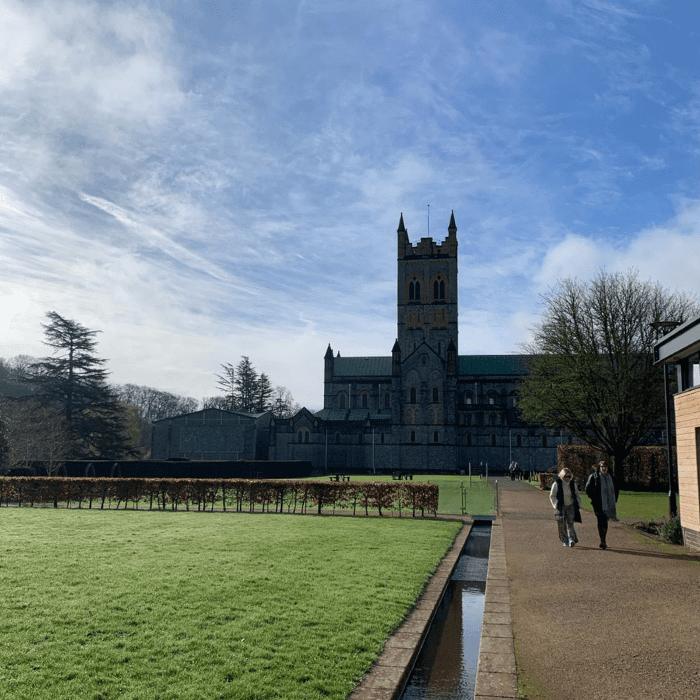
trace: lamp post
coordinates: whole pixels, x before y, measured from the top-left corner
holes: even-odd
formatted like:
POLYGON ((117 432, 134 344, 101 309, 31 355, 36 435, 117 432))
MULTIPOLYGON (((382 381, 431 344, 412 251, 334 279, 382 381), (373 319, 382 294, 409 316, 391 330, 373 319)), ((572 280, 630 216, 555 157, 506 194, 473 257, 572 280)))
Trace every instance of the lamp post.
MULTIPOLYGON (((667 457, 668 469, 669 491, 668 495, 669 501, 669 517, 674 519, 677 515, 677 505, 676 496, 673 483, 672 458, 671 430, 670 419, 670 408, 668 390, 668 368, 666 364, 663 364, 664 396, 665 414, 667 441, 667 457)), ((679 321, 663 321, 657 320, 649 325, 656 331, 658 340, 661 329, 666 333, 670 332, 683 322, 679 321)))

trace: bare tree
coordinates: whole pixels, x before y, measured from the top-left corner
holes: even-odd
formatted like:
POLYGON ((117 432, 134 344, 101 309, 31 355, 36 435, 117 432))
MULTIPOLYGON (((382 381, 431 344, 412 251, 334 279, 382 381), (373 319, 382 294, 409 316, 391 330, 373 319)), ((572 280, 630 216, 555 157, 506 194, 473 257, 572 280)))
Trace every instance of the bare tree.
POLYGON ((639 281, 636 273, 619 274, 600 271, 588 285, 572 278, 561 281, 542 298, 544 309, 542 321, 533 330, 534 340, 524 348, 531 356, 529 374, 521 387, 519 409, 526 420, 543 424, 548 428, 569 430, 582 441, 597 448, 611 459, 616 477, 622 482, 622 463, 634 446, 640 444, 653 426, 663 419, 665 406, 662 369, 653 364, 652 351, 657 338, 651 324, 660 320, 682 321, 698 311, 697 301, 683 294, 669 292, 657 284, 639 281))
POLYGON ((35 462, 42 462, 48 475, 57 473, 67 456, 72 444, 72 437, 69 425, 62 412, 42 404, 39 400, 29 397, 21 399, 2 398, 0 409, 2 413, 8 450, 7 459, 7 466, 12 469, 21 468, 31 468, 35 462))

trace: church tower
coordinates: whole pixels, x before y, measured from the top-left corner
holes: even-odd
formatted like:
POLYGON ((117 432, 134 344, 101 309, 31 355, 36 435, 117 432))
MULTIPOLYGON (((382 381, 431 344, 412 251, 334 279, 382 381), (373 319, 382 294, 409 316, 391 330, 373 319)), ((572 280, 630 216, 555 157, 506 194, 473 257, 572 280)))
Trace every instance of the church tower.
POLYGON ((412 246, 401 214, 398 230, 397 321, 398 342, 403 358, 407 357, 424 342, 441 358, 446 361, 450 343, 454 344, 454 351, 458 356, 458 295, 457 272, 457 229, 452 211, 447 238, 441 243, 435 243, 431 237, 422 238, 412 246))
POLYGON ((397 232, 398 240, 397 339, 392 354, 392 393, 395 398, 392 409, 400 451, 401 468, 418 470, 425 469, 453 470, 457 468, 457 438, 458 330, 457 229, 452 211, 446 238, 439 244, 429 237, 422 238, 415 244, 411 244, 402 214, 397 232))

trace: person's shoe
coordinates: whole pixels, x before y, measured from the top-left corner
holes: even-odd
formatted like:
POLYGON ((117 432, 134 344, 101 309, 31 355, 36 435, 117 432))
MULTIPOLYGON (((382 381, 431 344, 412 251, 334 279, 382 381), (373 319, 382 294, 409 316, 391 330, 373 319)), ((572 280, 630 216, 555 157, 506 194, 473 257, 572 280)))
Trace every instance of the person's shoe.
POLYGON ((604 550, 608 548, 607 547, 606 543, 602 542, 599 545, 600 548, 604 550))
POLYGON ((563 546, 565 547, 569 547, 570 545, 568 541, 564 542, 563 541, 563 546))
POLYGON ((569 542, 569 546, 572 547, 576 544, 577 540, 570 540, 569 542))

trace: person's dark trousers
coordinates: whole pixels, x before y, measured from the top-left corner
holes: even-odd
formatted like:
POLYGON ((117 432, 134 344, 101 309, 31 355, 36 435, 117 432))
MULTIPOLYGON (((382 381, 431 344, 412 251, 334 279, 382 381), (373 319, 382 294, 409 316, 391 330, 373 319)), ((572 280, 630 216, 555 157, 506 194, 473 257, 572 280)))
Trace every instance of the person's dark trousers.
POLYGON ((603 513, 596 513, 597 523, 600 540, 600 544, 604 547, 606 547, 606 538, 608 527, 608 516, 603 513))

